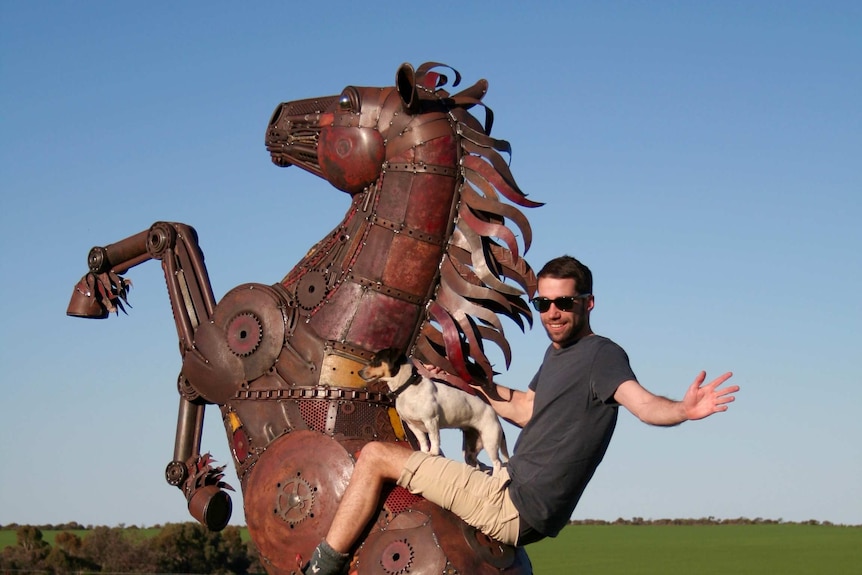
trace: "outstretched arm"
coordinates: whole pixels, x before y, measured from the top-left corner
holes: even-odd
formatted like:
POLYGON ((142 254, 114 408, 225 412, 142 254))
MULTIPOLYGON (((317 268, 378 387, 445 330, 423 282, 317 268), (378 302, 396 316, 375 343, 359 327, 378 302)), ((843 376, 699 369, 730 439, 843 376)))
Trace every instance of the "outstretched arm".
POLYGON ((638 382, 631 380, 621 383, 614 395, 614 399, 642 421, 651 425, 670 426, 677 425, 685 421, 702 419, 715 413, 728 410, 728 404, 735 400, 734 394, 739 390, 739 386, 719 387, 733 375, 729 372, 704 385, 706 373, 702 371, 697 376, 681 401, 676 401, 653 394, 641 386, 638 382))

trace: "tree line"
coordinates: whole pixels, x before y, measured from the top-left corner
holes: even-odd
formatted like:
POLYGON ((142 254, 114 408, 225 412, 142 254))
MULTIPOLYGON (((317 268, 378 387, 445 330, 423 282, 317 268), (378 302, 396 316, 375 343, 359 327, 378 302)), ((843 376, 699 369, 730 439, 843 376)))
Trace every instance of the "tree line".
MULTIPOLYGON (((64 529, 54 537, 54 546, 44 540, 42 531, 38 526, 16 526, 16 545, 6 546, 0 555, 0 573, 41 572, 61 575, 85 572, 137 573, 207 573, 219 575, 233 574, 264 573, 255 545, 241 541, 241 527, 229 526, 219 532, 211 532, 198 523, 165 524, 155 535, 147 534, 135 527, 96 527, 87 530, 83 537, 64 529)), ((80 526, 75 524, 74 530, 80 530, 80 526)))

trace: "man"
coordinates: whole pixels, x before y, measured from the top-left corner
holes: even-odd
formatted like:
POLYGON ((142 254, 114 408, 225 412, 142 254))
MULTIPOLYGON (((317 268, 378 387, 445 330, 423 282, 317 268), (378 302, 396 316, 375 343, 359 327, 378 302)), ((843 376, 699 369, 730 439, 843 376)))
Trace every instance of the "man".
POLYGON ((554 537, 567 524, 578 501, 604 455, 615 427, 619 404, 649 425, 671 426, 726 410, 739 386, 718 387, 733 375, 729 372, 704 385, 706 372, 699 373, 680 402, 652 394, 638 383, 623 349, 609 339, 593 334, 589 318, 595 304, 590 269, 571 256, 562 256, 547 263, 538 274, 538 296, 532 300, 551 342, 541 366, 525 392, 497 385, 498 399, 486 398, 500 416, 522 429, 507 469, 493 477, 466 464, 405 449, 394 443, 369 442, 363 449, 325 540, 315 549, 307 573, 325 575, 342 573, 353 545, 376 511, 383 482, 393 482, 453 512, 469 524, 503 543, 525 545, 549 536, 554 537))

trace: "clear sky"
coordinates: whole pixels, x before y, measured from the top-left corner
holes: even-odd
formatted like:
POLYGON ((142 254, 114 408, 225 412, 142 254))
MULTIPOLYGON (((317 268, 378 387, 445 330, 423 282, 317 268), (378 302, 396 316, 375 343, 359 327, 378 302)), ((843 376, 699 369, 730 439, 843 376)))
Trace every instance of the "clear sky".
MULTIPOLYGON (((112 243, 164 220, 190 223, 198 232, 217 298, 244 282, 277 283, 348 208, 347 196, 299 169, 271 165, 263 140, 267 121, 280 101, 339 93, 345 85, 391 86, 398 64, 439 61, 459 69, 466 85, 484 77, 491 83, 486 102, 497 115, 493 135, 512 142, 512 171, 524 190, 547 206, 529 212, 535 235, 529 259, 537 269, 549 258, 568 252, 590 265, 596 277, 593 328, 625 347, 640 381, 655 393, 679 398, 700 369, 712 376, 731 370, 742 390, 729 412, 671 429, 650 428, 624 413, 610 450, 575 512, 574 518, 750 517, 862 524, 862 299, 862 5, 856 2, 396 2, 332 2, 0 2, 0 278, 0 408, 0 523, 152 524, 190 520, 182 495, 162 478, 173 451, 180 356, 162 273, 157 261, 133 268, 130 315, 95 321, 67 318, 64 313, 91 246, 112 243)), ((515 360, 499 382, 523 390, 540 361, 548 340, 540 326, 523 335, 508 322, 515 360)), ((203 448, 224 464, 231 458, 217 409, 209 408, 203 448)), ((449 431, 443 446, 455 456, 461 441, 449 431)), ((232 523, 245 523, 239 494, 232 523)))

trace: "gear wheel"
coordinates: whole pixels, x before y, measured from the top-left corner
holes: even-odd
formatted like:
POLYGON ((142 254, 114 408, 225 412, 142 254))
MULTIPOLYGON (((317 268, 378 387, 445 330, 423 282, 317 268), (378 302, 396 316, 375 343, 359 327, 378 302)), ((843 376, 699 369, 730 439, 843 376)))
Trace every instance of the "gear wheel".
POLYGON ((313 515, 312 510, 314 503, 316 488, 312 487, 309 482, 300 477, 296 477, 278 485, 278 492, 276 496, 276 505, 274 512, 292 527, 308 517, 313 515))
POLYGON ((263 328, 260 319, 254 314, 250 312, 237 314, 228 324, 226 330, 226 336, 228 345, 231 351, 238 357, 248 357, 258 349, 263 337, 263 328))
POLYGON ((309 270, 297 283, 295 290, 296 300, 299 305, 303 310, 310 311, 322 303, 327 293, 327 281, 326 274, 319 270, 309 270))
POLYGON ((380 565, 387 574, 392 575, 402 575, 409 572, 414 559, 414 551, 412 547, 405 538, 404 540, 395 540, 388 544, 381 554, 380 565))

